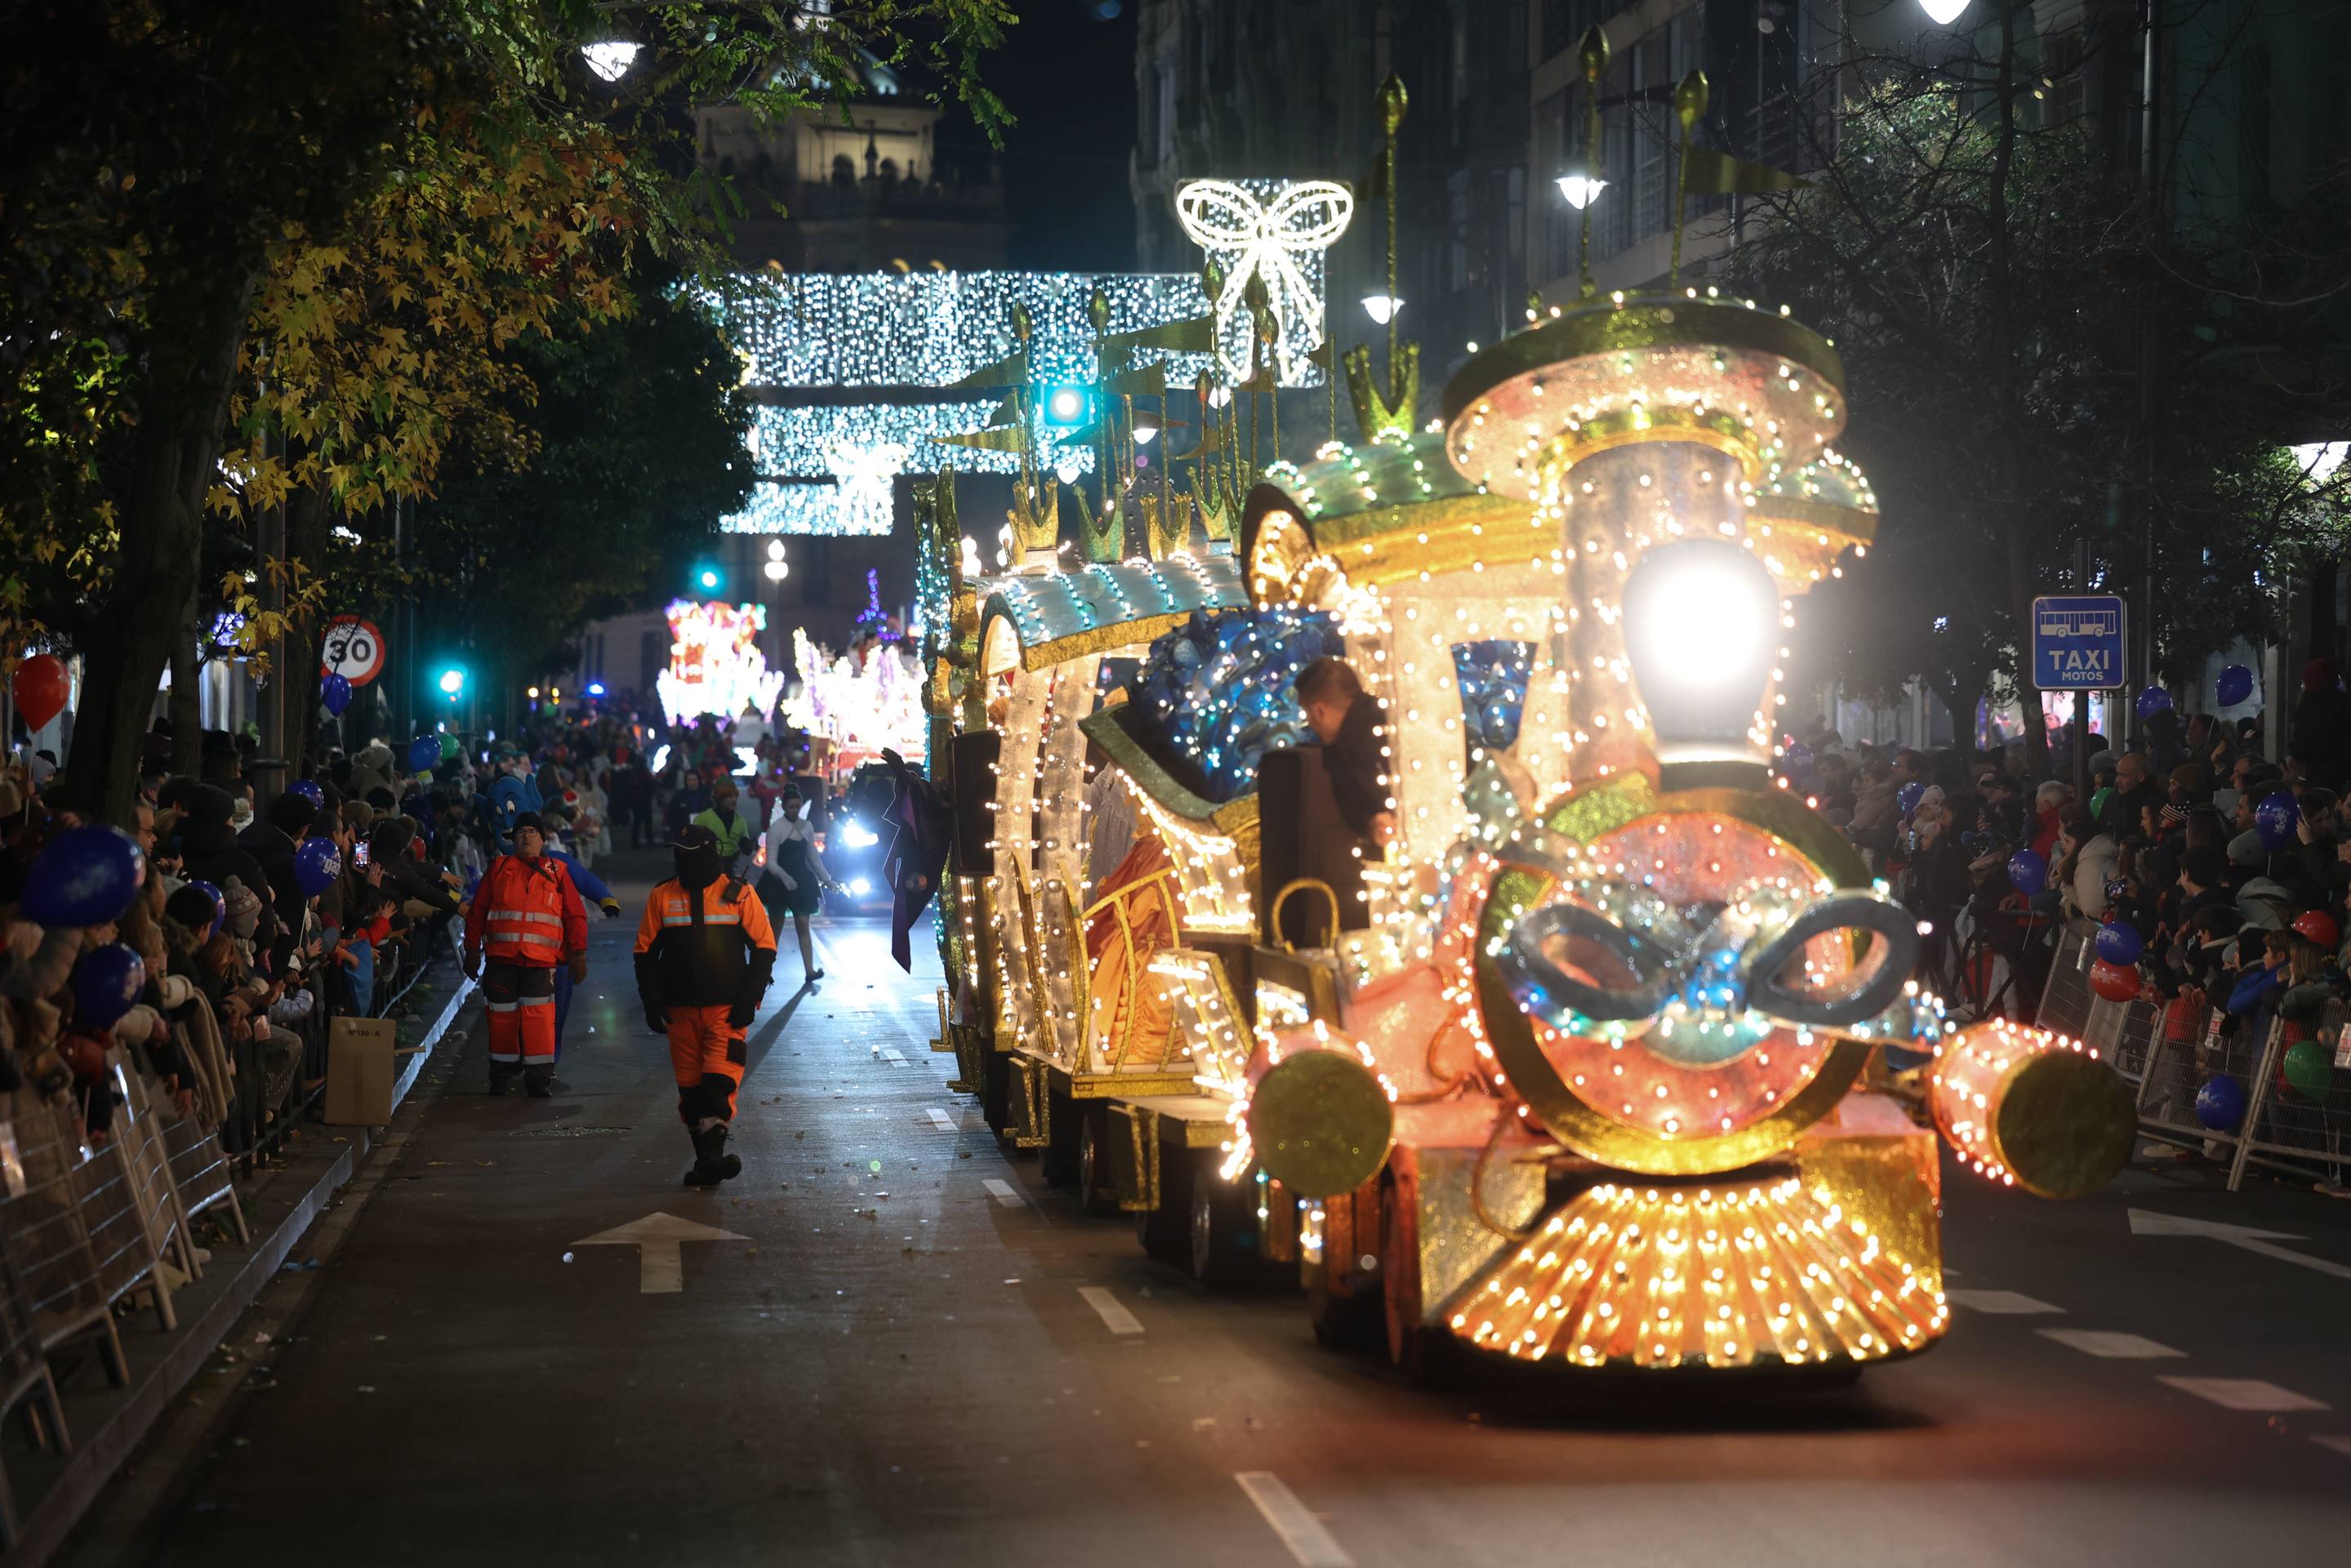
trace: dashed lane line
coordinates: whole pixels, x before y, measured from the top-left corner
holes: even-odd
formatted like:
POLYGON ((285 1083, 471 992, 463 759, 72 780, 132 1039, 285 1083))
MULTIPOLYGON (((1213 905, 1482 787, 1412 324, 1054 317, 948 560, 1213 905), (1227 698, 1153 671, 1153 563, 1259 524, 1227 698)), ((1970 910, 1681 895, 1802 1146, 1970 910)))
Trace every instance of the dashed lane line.
POLYGON ((945 1110, 935 1108, 926 1108, 925 1113, 935 1130, 951 1133, 956 1131, 956 1124, 945 1110))
POLYGON ((899 1066, 905 1065, 906 1059, 900 1051, 893 1048, 884 1048, 880 1054, 882 1060, 890 1064, 899 1066))
POLYGON ((1080 1287, 1078 1293, 1097 1313, 1113 1335, 1141 1334, 1144 1332, 1143 1323, 1106 1288, 1096 1286, 1080 1287))
POLYGON ((2185 1358, 2186 1353, 2134 1333, 2121 1332, 2065 1329, 2043 1329, 2036 1331, 2042 1336, 2087 1354, 2105 1359, 2144 1359, 2185 1358))
POLYGON ((2158 1381, 2226 1408, 2251 1412, 2325 1411, 2332 1406, 2263 1380, 2163 1376, 2158 1381))
POLYGON ((1234 1479, 1302 1568, 1355 1568, 1354 1560, 1280 1478, 1270 1471, 1238 1471, 1234 1479))
POLYGON ((2063 1314, 2064 1309, 2014 1291, 1997 1290, 1954 1290, 1947 1291, 1947 1299, 1953 1304, 1989 1315, 2016 1315, 2063 1314))
POLYGON ((1009 1207, 1020 1207, 1022 1203, 1021 1196, 1008 1183, 998 1178, 985 1178, 982 1185, 1000 1206, 1009 1207))

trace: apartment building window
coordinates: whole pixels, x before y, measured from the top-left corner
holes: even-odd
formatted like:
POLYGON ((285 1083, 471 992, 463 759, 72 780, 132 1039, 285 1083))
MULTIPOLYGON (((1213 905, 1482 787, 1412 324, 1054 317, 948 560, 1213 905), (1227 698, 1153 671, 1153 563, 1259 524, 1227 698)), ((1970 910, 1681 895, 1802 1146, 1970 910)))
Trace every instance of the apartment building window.
POLYGON ((1629 187, 1632 183, 1634 129, 1631 105, 1621 102, 1603 110, 1603 171, 1613 185, 1587 211, 1586 216, 1593 220, 1593 248, 1596 255, 1610 257, 1634 242, 1632 223, 1635 203, 1629 187))
MULTIPOLYGON (((1533 146, 1534 166, 1532 172, 1538 190, 1548 189, 1566 165, 1573 147, 1569 124, 1569 94, 1564 89, 1547 97, 1535 110, 1533 146)), ((1563 275, 1573 264, 1575 215, 1563 200, 1542 203, 1541 232, 1534 236, 1536 262, 1547 277, 1563 275)))
POLYGON ((1574 26, 1576 6, 1569 0, 1541 0, 1541 58, 1548 59, 1573 47, 1576 35, 1574 26))
POLYGON ((1629 105, 1631 160, 1625 166, 1632 208, 1630 243, 1638 243, 1666 229, 1668 126, 1673 122, 1670 103, 1658 100, 1658 85, 1649 80, 1661 57, 1656 41, 1646 39, 1631 49, 1625 80, 1635 93, 1644 94, 1629 105))

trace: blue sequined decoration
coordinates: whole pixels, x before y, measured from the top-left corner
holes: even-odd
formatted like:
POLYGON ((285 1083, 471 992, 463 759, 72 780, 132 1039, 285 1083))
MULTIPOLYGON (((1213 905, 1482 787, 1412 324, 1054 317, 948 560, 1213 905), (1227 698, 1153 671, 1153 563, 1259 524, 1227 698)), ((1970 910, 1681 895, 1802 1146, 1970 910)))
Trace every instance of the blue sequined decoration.
POLYGON ((1506 751, 1517 739, 1525 706, 1532 643, 1526 642, 1490 639, 1454 644, 1451 649, 1456 670, 1467 747, 1506 751))
POLYGON ((1193 762, 1209 785, 1209 798, 1221 803, 1253 789, 1259 758, 1267 749, 1315 743, 1290 685, 1299 672, 1318 658, 1343 654, 1343 643, 1329 614, 1285 610, 1233 610, 1215 613, 1195 612, 1186 623, 1155 640, 1130 691, 1135 714, 1155 737, 1193 762))

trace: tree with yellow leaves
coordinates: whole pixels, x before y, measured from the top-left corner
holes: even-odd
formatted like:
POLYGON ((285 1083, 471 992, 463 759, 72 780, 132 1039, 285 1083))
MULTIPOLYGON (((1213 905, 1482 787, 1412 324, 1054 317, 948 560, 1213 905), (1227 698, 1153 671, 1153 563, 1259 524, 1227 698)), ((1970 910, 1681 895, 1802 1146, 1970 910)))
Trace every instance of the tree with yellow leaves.
MULTIPOLYGON (((0 477, 0 539, 17 569, 0 581, 0 647, 63 641, 84 657, 70 773, 90 808, 119 820, 128 812, 152 698, 175 645, 187 656, 218 608, 203 566, 206 514, 235 528, 282 507, 286 545, 262 553, 242 635, 256 652, 285 636, 322 567, 334 518, 367 520, 391 500, 428 495, 456 431, 474 451, 528 462, 528 376, 512 350, 520 340, 623 315, 646 257, 710 258, 710 202, 675 141, 684 106, 730 97, 772 112, 826 97, 866 50, 892 58, 919 52, 986 128, 1003 118, 975 69, 1011 16, 996 0, 870 0, 864 4, 590 4, 585 0, 26 0, 0 16, 0 413, 12 459, 0 477), (587 68, 581 47, 612 40, 638 45, 636 63, 610 84, 587 68)), ((275 676, 308 697, 308 648, 275 676)))

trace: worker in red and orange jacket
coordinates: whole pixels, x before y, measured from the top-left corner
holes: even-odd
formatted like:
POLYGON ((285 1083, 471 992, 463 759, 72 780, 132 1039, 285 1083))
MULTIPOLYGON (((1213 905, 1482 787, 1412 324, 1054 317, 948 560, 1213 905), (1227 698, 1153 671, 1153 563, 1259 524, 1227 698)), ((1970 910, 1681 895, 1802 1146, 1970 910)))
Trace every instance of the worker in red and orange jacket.
POLYGON ((725 866, 716 839, 706 828, 690 824, 678 831, 672 845, 677 876, 656 885, 649 898, 635 943, 635 975, 648 1025, 669 1040, 681 1114, 694 1144, 695 1163, 684 1178, 687 1186, 710 1186, 740 1173, 740 1158, 725 1150, 736 1100, 748 1058, 745 1034, 771 978, 776 939, 761 903, 725 866))
POLYGON ((558 966, 567 964, 575 987, 586 978, 587 923, 582 900, 563 863, 545 854, 545 833, 538 815, 525 812, 510 826, 513 852, 497 857, 486 871, 467 911, 465 941, 465 972, 481 979, 489 1017, 489 1092, 502 1095, 518 1070, 531 1096, 543 1099, 552 1092, 557 1051, 555 976, 558 966))

